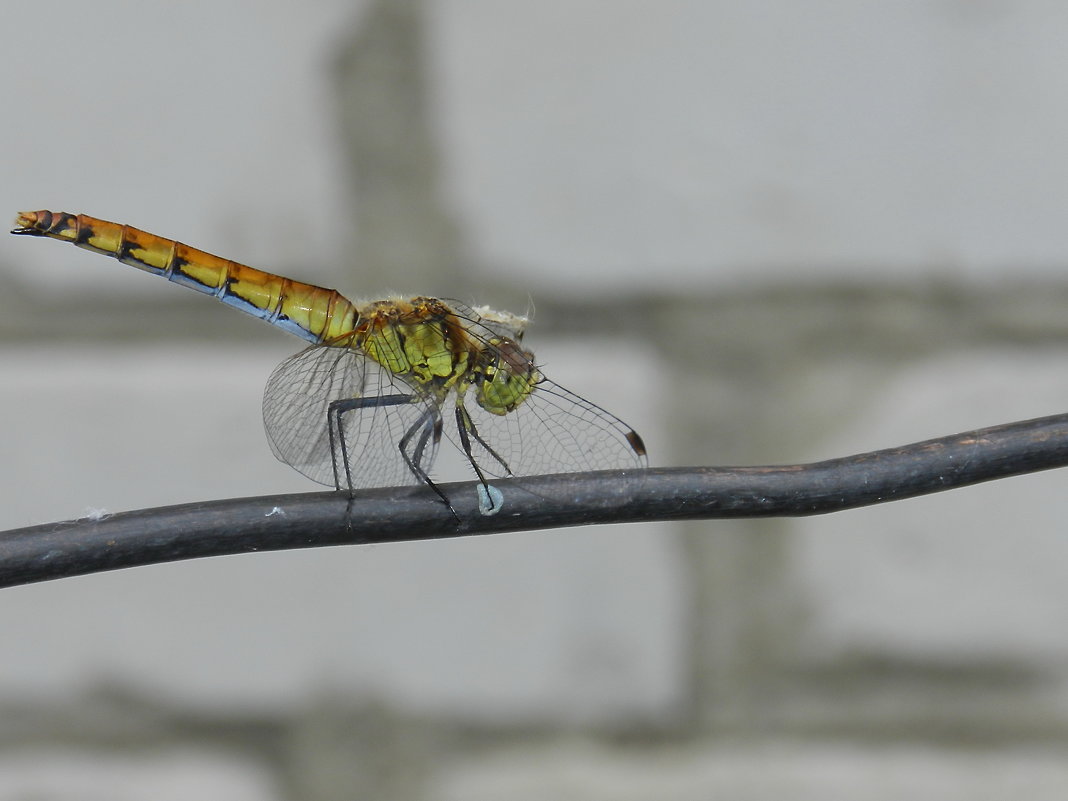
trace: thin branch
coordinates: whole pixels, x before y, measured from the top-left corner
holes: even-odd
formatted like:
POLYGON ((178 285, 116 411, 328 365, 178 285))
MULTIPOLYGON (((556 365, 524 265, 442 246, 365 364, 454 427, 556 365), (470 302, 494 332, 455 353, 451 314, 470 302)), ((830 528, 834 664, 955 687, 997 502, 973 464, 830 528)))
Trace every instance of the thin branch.
POLYGON ((988 428, 900 447, 805 465, 750 467, 699 467, 597 472, 492 481, 504 500, 498 514, 480 514, 476 482, 439 485, 452 502, 460 523, 428 487, 370 489, 352 496, 330 492, 239 499, 181 505, 31 527, 0 534, 0 587, 116 569, 192 558, 294 548, 420 540, 590 524, 694 519, 815 515, 912 497, 990 480, 1068 465, 1068 414, 988 428))

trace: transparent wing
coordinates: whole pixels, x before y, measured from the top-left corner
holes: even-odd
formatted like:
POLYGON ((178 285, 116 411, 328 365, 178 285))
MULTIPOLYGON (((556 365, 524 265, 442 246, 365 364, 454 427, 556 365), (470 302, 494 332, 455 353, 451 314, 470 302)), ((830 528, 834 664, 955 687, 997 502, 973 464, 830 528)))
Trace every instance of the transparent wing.
POLYGON ((335 437, 334 451, 343 446, 351 469, 351 489, 419 483, 399 449, 406 437, 408 454, 417 454, 421 469, 429 471, 437 451, 436 425, 440 413, 433 399, 386 370, 357 350, 341 346, 316 345, 292 356, 277 367, 268 380, 263 399, 263 413, 268 440, 276 457, 316 482, 335 485, 335 457, 344 487, 346 483, 341 452, 332 452, 328 418, 332 402, 352 401, 341 415, 341 438, 335 437))
MULTIPOLYGON (((530 475, 644 467, 648 462, 644 445, 635 431, 621 420, 592 403, 543 378, 517 409, 504 415, 493 415, 477 405, 473 392, 469 392, 464 403, 478 436, 470 437, 472 452, 479 467, 492 476, 530 475)), ((462 449, 455 422, 446 425, 450 438, 462 449)))

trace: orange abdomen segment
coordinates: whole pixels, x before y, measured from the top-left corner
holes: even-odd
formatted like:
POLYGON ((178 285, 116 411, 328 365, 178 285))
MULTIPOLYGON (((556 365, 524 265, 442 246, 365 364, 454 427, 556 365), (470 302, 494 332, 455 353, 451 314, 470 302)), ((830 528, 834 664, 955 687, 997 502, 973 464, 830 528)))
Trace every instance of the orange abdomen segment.
POLYGON ((299 282, 247 266, 135 228, 90 217, 62 212, 37 211, 19 213, 16 222, 16 233, 45 236, 70 242, 80 247, 111 256, 124 263, 164 277, 171 281, 214 296, 225 303, 315 343, 341 336, 353 330, 357 317, 355 306, 336 291, 299 282))

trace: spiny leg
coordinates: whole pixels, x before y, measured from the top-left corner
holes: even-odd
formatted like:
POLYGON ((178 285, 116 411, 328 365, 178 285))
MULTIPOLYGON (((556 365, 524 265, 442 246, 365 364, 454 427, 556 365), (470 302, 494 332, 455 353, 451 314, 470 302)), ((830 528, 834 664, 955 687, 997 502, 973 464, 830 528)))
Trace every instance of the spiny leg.
MULTIPOLYGON (((435 449, 439 444, 442 432, 442 424, 440 416, 434 414, 434 425, 424 427, 411 457, 412 463, 421 468, 423 461, 426 447, 432 436, 435 449)), ((425 472, 420 469, 417 475, 421 475, 425 472)))
MULTIPOLYGON (((328 408, 328 430, 335 489, 340 492, 342 488, 338 468, 338 441, 344 441, 341 432, 341 413, 345 410, 343 407, 344 401, 334 401, 328 408), (339 431, 335 438, 335 425, 339 431)), ((350 498, 352 493, 351 478, 348 468, 348 459, 344 458, 347 477, 347 482, 350 498)))
POLYGON ((506 475, 511 476, 512 472, 508 464, 480 435, 474 422, 465 406, 461 402, 456 404, 456 422, 462 448, 486 494, 487 499, 492 499, 491 489, 472 451, 471 442, 472 438, 482 446, 504 469, 506 475))
POLYGON ((463 403, 456 406, 457 426, 460 433, 462 447, 477 472, 478 468, 471 450, 469 437, 473 439, 483 447, 504 470, 508 477, 512 476, 512 470, 508 464, 480 435, 474 422, 463 403))
POLYGON ((422 467, 422 462, 426 447, 431 438, 436 448, 442 433, 442 421, 436 409, 430 409, 425 412, 406 432, 398 443, 400 452, 408 467, 415 476, 433 490, 447 507, 459 524, 460 518, 448 498, 422 467), (419 438, 410 456, 408 452, 408 445, 417 430, 421 430, 419 438))
MULTIPOLYGON (((339 457, 349 495, 353 492, 351 463, 342 425, 342 415, 350 411, 384 406, 403 405, 415 402, 417 397, 407 393, 374 397, 341 399, 333 402, 328 406, 328 428, 336 490, 342 490, 339 457)), ((436 448, 442 433, 442 420, 435 410, 428 410, 408 429, 398 443, 400 454, 413 475, 432 489, 459 522, 459 517, 450 501, 422 467, 428 444, 432 442, 436 448), (410 456, 409 445, 416 432, 420 433, 410 456)))
POLYGON ((386 406, 405 405, 413 402, 414 395, 396 394, 383 396, 341 399, 331 402, 328 408, 328 429, 336 491, 342 491, 341 476, 339 469, 339 455, 344 474, 346 488, 351 496, 353 489, 351 466, 347 445, 342 424, 342 415, 349 411, 386 406))

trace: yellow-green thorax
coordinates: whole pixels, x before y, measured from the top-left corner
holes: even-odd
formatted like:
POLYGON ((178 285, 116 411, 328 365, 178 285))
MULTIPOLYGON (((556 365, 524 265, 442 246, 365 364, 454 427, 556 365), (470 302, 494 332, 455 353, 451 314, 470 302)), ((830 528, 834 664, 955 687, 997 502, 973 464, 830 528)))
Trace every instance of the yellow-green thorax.
POLYGON ((448 306, 437 299, 419 297, 409 300, 392 300, 378 301, 360 309, 359 322, 355 329, 356 343, 365 354, 393 374, 410 377, 421 384, 438 388, 443 392, 455 384, 468 370, 472 355, 477 349, 477 343, 468 335, 460 321, 448 306))

